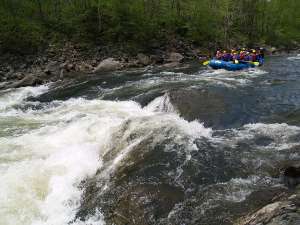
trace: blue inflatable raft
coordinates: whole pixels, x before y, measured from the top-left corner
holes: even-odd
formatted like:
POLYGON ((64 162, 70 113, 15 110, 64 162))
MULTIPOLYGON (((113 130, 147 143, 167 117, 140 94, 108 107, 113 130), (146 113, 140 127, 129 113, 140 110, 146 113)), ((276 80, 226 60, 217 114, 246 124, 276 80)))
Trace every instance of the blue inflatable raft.
MULTIPOLYGON (((255 67, 256 65, 254 63, 244 62, 240 62, 236 64, 233 62, 229 62, 221 60, 220 60, 213 59, 209 61, 208 65, 214 69, 225 69, 230 71, 234 71, 246 69, 255 67)), ((263 61, 259 62, 259 65, 262 65, 263 61)))

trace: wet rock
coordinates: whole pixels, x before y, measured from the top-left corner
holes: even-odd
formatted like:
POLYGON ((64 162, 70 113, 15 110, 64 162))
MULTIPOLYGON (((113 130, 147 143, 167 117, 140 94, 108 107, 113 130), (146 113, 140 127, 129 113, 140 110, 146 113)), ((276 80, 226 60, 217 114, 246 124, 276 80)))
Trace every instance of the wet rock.
POLYGON ((59 68, 60 66, 58 62, 56 61, 53 61, 49 62, 46 66, 46 67, 44 71, 45 74, 49 75, 55 73, 53 74, 57 74, 59 72, 59 68))
POLYGON ((166 61, 169 62, 178 62, 178 63, 182 61, 184 58, 185 57, 181 54, 176 52, 171 52, 173 53, 170 53, 166 61))
POLYGON ((164 57, 163 59, 162 55, 158 54, 156 55, 151 55, 150 58, 151 62, 153 62, 155 64, 162 64, 164 61, 164 57))
POLYGON ((16 88, 30 86, 35 86, 41 84, 42 84, 42 80, 41 80, 35 76, 31 74, 27 75, 21 80, 17 82, 16 82, 9 86, 9 88, 16 88))
POLYGON ((23 73, 19 72, 20 73, 16 73, 16 77, 18 80, 22 80, 25 76, 23 73))
POLYGON ((129 68, 140 67, 139 61, 137 60, 130 60, 127 64, 126 62, 126 67, 129 68))
POLYGON ((151 61, 150 57, 144 54, 141 53, 137 55, 138 62, 143 65, 146 66, 150 64, 151 64, 151 61))
POLYGON ((171 63, 166 63, 162 65, 162 67, 167 68, 174 68, 179 66, 181 64, 178 62, 169 62, 171 63))
POLYGON ((175 91, 171 91, 169 95, 170 97, 170 101, 177 110, 181 116, 187 120, 191 121, 197 119, 204 121, 205 125, 211 127, 215 127, 222 126, 226 121, 225 114, 230 110, 226 104, 224 97, 218 93, 207 90, 177 90, 175 91), (209 101, 206 100, 209 99, 209 101))
POLYGON ((113 71, 118 70, 122 68, 122 66, 121 62, 116 60, 113 58, 108 58, 106 59, 101 62, 100 63, 94 70, 93 72, 102 72, 113 71))
POLYGON ((94 69, 93 66, 85 62, 82 62, 79 66, 79 70, 78 71, 86 72, 91 71, 94 69))
POLYGON ((155 215, 166 216, 174 206, 177 203, 183 200, 183 193, 180 189, 166 185, 138 185, 124 192, 119 198, 118 204, 116 206, 115 210, 111 216, 111 220, 113 224, 120 225, 127 224, 149 224, 151 216, 155 215))
MULTIPOLYGON (((230 188, 230 186, 225 186, 223 191, 220 192, 222 186, 214 185, 209 186, 209 187, 202 189, 201 188, 194 194, 194 198, 187 198, 176 211, 176 212, 168 216, 165 223, 161 224, 187 224, 196 225, 200 224, 211 225, 233 225, 235 220, 241 221, 238 219, 246 215, 250 212, 256 211, 258 209, 269 203, 279 195, 283 191, 279 188, 269 188, 264 190, 260 190, 252 192, 244 201, 236 201, 228 200, 224 199, 224 191, 226 194, 226 189, 230 188)), ((230 190, 225 196, 231 195, 230 190)))
POLYGON ((66 69, 67 71, 71 71, 75 69, 75 67, 73 63, 67 63, 66 65, 66 69))
POLYGON ((91 61, 91 65, 94 67, 98 66, 97 65, 97 61, 98 60, 94 59, 91 61))
POLYGON ((295 187, 299 184, 300 184, 300 167, 290 166, 285 169, 283 173, 283 181, 286 186, 290 188, 294 188, 295 187))
MULTIPOLYGON (((183 155, 176 158, 176 153, 164 151, 164 145, 170 142, 162 143, 156 143, 158 139, 153 140, 150 136, 134 147, 122 162, 114 170, 109 187, 105 192, 100 190, 105 181, 103 178, 107 172, 105 168, 117 157, 122 146, 123 138, 121 134, 116 134, 117 141, 111 151, 104 155, 105 166, 97 172, 96 176, 91 180, 87 182, 86 189, 79 212, 76 217, 83 219, 92 214, 97 207, 101 205, 107 224, 155 224, 161 217, 167 217, 174 206, 178 203, 183 200, 184 194, 182 188, 175 184, 170 176, 176 172, 178 165, 185 160, 185 156, 183 155), (160 162, 156 161, 159 157, 160 162)), ((140 134, 133 131, 126 139, 130 142, 134 141, 140 134)), ((133 125, 134 121, 129 121, 123 124, 125 130, 133 125)), ((158 134, 162 132, 161 127, 153 132, 158 134)), ((145 131, 136 131, 140 133, 145 131)))
POLYGON ((7 68, 7 73, 5 75, 6 78, 9 79, 14 79, 13 74, 14 76, 15 70, 13 67, 9 66, 7 68))
POLYGON ((236 225, 292 225, 296 225, 300 224, 300 212, 299 214, 300 206, 300 197, 299 193, 295 193, 297 194, 291 195, 287 200, 277 201, 267 205, 257 211, 251 215, 243 219, 236 223, 236 225))

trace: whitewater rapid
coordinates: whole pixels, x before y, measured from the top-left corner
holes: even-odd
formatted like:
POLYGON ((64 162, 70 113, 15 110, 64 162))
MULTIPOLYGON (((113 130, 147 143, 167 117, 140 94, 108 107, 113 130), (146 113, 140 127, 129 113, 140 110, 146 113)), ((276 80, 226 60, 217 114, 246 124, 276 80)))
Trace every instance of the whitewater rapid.
MULTIPOLYGON (((268 72, 258 69, 232 73, 223 71, 201 70, 192 74, 177 72, 165 72, 154 73, 147 71, 136 79, 132 78, 116 84, 114 77, 102 83, 93 84, 88 91, 84 85, 79 95, 62 92, 61 95, 68 100, 41 101, 30 100, 48 93, 53 94, 50 86, 46 85, 0 91, 0 225, 105 225, 104 215, 102 215, 101 206, 80 221, 76 216, 80 209, 85 192, 85 185, 89 178, 96 178, 102 192, 109 190, 114 174, 129 163, 135 164, 130 155, 136 156, 139 151, 154 151, 150 155, 156 152, 154 146, 163 145, 162 150, 172 152, 173 159, 179 159, 174 170, 164 171, 176 186, 187 192, 186 199, 176 205, 169 213, 168 218, 177 218, 185 207, 190 211, 196 210, 194 215, 207 217, 210 209, 226 202, 237 203, 243 202, 253 191, 273 185, 278 185, 278 181, 269 176, 268 171, 274 168, 275 163, 286 160, 300 160, 300 156, 294 148, 298 146, 300 131, 299 127, 281 123, 244 123, 240 126, 223 130, 213 130, 203 125, 201 121, 188 121, 180 117, 180 111, 171 102, 169 95, 171 89, 194 89, 201 94, 202 88, 223 90, 220 94, 237 96, 241 93, 236 90, 247 91, 266 79, 259 80, 268 72), (208 182, 212 177, 215 182, 196 190, 185 190, 185 179, 190 181, 189 176, 201 183, 200 178, 208 182), (115 100, 124 96, 128 99, 137 100, 141 95, 154 99, 143 107, 135 101, 126 100, 120 101, 115 100), (189 171, 188 166, 213 170, 211 171, 189 171), (234 170, 243 169, 244 166, 253 170, 244 174, 234 170), (199 201, 188 194, 193 191, 201 197, 199 201), (90 99, 75 96, 84 96, 89 91, 97 95, 86 96, 90 99), (234 174, 227 180, 227 172, 234 174), (111 100, 103 100, 111 96, 111 100)), ((234 106, 243 105, 246 99, 239 100, 234 106)), ((252 121, 257 121, 254 111, 252 121)), ((212 107, 220 103, 212 101, 212 107)), ((269 86, 265 85, 260 90, 264 90, 269 86)), ((79 88, 74 84, 71 89, 79 88)), ((247 116, 244 111, 237 111, 241 113, 247 116)), ((160 161, 159 154, 155 160, 160 161)), ((149 166, 149 162, 145 161, 145 165, 149 166)))
MULTIPOLYGON (((141 130, 147 129, 149 131, 165 126, 170 126, 177 130, 179 136, 199 137, 203 136, 210 137, 211 129, 203 127, 201 123, 194 121, 189 123, 171 112, 167 113, 161 112, 166 101, 163 97, 156 99, 143 109, 138 103, 131 101, 119 101, 87 100, 82 98, 72 99, 65 101, 56 101, 49 103, 27 102, 26 98, 30 96, 37 96, 47 91, 47 86, 23 88, 8 91, 2 95, 0 112, 3 129, 7 130, 0 136, 0 179, 1 183, 0 190, 0 225, 59 225, 68 224, 71 220, 73 225, 86 224, 80 221, 74 221, 75 215, 80 203, 80 199, 84 190, 79 185, 87 178, 93 176, 102 165, 102 157, 114 144, 113 133, 118 132, 122 129, 122 124, 129 120, 138 121, 133 125, 134 129, 141 130), (37 110, 31 107, 24 107, 28 105, 39 106, 37 110)), ((124 142, 124 148, 107 170, 113 170, 126 154, 128 147, 124 142)), ((96 225, 105 224, 100 212, 88 219, 89 224, 96 225)), ((167 108, 172 109, 171 104, 167 108)))

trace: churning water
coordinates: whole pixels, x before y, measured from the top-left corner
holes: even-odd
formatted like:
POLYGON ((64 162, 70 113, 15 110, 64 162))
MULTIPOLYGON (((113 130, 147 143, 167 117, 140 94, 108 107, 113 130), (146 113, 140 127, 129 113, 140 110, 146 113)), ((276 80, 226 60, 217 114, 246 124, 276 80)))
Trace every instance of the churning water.
POLYGON ((242 213, 236 207, 254 204, 249 196, 257 192, 280 186, 279 180, 273 175, 282 163, 299 160, 300 120, 299 65, 292 61, 298 59, 277 57, 269 60, 264 68, 239 72, 204 70, 195 65, 187 69, 172 71, 140 71, 98 75, 91 80, 78 80, 62 88, 56 84, 7 90, 0 92, 0 225, 63 225, 67 224, 80 225, 124 224, 134 221, 138 224, 231 224, 223 218, 235 218, 252 209, 246 207, 242 213), (224 215, 214 216, 224 211, 224 207, 228 209, 224 215))

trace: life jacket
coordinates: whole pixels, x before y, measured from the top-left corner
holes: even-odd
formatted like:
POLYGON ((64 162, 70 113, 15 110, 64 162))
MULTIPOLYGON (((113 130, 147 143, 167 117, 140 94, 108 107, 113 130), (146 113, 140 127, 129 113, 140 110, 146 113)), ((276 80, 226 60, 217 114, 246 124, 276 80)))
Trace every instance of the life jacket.
POLYGON ((239 54, 239 58, 240 60, 244 60, 245 56, 245 52, 244 51, 239 54))
POLYGON ((226 61, 230 61, 231 57, 231 54, 230 53, 227 53, 223 54, 223 60, 226 61))
POLYGON ((251 56, 249 55, 245 55, 244 58, 245 61, 251 61, 251 56))
POLYGON ((250 56, 251 61, 255 62, 256 60, 256 54, 254 53, 253 52, 250 56))

